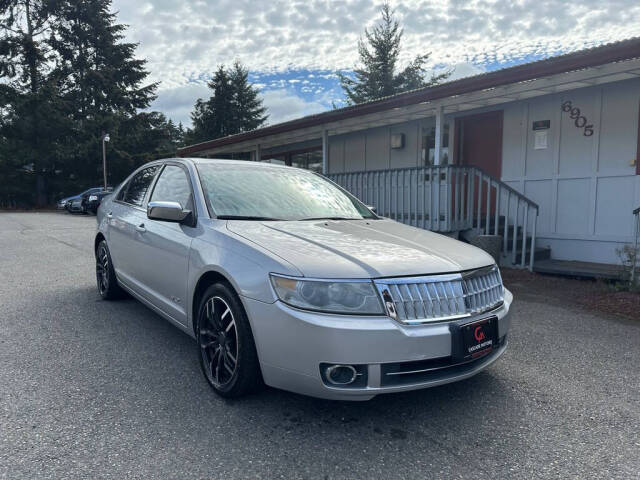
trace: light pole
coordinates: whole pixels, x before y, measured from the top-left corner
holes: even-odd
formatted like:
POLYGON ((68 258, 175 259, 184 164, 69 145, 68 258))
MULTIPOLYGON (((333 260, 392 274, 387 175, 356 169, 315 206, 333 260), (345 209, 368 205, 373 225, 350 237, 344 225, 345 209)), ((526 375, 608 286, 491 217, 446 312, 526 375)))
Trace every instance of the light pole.
POLYGON ((108 133, 104 133, 102 137, 102 141, 103 163, 103 171, 104 189, 106 192, 107 188, 107 172, 106 155, 106 151, 105 142, 109 142, 110 141, 110 137, 108 133))

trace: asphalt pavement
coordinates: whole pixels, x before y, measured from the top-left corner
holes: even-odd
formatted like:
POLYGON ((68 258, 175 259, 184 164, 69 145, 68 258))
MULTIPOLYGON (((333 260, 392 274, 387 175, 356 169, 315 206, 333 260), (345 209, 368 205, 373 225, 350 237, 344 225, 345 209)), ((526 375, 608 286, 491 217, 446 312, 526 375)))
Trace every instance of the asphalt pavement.
POLYGON ((96 218, 58 213, 0 213, 0 478, 158 478, 361 479, 466 478, 640 478, 640 322, 621 320, 552 304, 535 295, 522 295, 514 300, 510 346, 504 356, 489 369, 466 381, 417 392, 381 396, 364 403, 328 402, 272 389, 233 402, 217 397, 206 384, 199 369, 194 341, 133 299, 111 302, 101 301, 96 290, 92 247, 96 218))

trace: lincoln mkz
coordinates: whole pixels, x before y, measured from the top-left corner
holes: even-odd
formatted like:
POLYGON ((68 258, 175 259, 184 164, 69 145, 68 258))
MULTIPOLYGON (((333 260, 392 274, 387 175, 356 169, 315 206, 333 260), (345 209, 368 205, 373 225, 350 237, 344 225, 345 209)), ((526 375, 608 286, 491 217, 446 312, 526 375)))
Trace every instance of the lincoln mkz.
POLYGON ((367 400, 378 394, 420 389, 465 379, 482 371, 502 355, 507 345, 511 293, 503 287, 501 276, 492 256, 469 244, 381 217, 339 186, 311 171, 260 163, 202 159, 171 159, 152 162, 136 170, 99 207, 95 248, 97 285, 102 298, 109 300, 130 294, 195 339, 198 358, 206 380, 219 395, 237 397, 267 385, 312 396, 342 400, 367 400))

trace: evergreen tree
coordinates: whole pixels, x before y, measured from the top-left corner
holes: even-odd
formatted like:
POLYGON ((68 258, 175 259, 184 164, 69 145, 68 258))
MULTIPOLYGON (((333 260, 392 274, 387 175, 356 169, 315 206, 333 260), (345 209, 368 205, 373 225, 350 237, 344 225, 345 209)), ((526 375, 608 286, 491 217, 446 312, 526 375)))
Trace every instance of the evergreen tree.
POLYGON ((355 78, 339 73, 341 85, 347 96, 348 104, 356 104, 381 98, 406 91, 431 85, 441 81, 449 76, 450 72, 434 75, 427 79, 425 65, 429 58, 429 54, 417 55, 412 62, 402 70, 397 72, 403 30, 395 18, 394 13, 389 4, 385 3, 381 9, 381 22, 370 31, 365 29, 365 39, 360 39, 358 43, 358 52, 362 66, 353 70, 355 78))
MULTIPOLYGON (((177 126, 160 113, 147 111, 154 98, 157 85, 148 83, 145 61, 134 58, 137 45, 124 41, 125 26, 117 23, 116 15, 111 12, 111 0, 0 0, 0 179, 0 205, 16 206, 43 205, 64 194, 76 193, 87 187, 101 184, 102 174, 101 136, 108 131, 112 140, 107 146, 109 181, 114 186, 142 162, 174 154, 184 142, 185 132, 182 125, 177 126)), ((215 117, 221 123, 232 116, 221 107, 232 104, 233 94, 228 73, 222 72, 228 78, 218 79, 217 99, 209 104, 203 101, 203 110, 214 108, 223 113, 215 117)), ((221 134, 228 134, 224 123, 221 134)))
MULTIPOLYGON (((61 86, 61 96, 74 123, 72 150, 68 152, 66 170, 70 170, 91 182, 101 170, 101 136, 108 131, 111 138, 109 157, 109 179, 112 184, 121 179, 113 174, 121 170, 127 171, 141 163, 137 159, 141 146, 128 140, 129 135, 146 144, 154 139, 160 143, 162 137, 155 134, 154 130, 163 129, 164 118, 151 117, 147 114, 137 113, 142 109, 147 109, 155 97, 156 84, 143 84, 148 74, 145 68, 145 61, 134 58, 136 44, 123 42, 126 26, 116 23, 116 15, 110 12, 111 0, 76 0, 62 2, 59 9, 60 21, 52 45, 61 57, 55 70, 61 86), (147 136, 138 132, 149 130, 147 136)), ((149 153, 158 149, 157 144, 149 153)))
POLYGON ((212 78, 208 83, 208 87, 212 92, 212 96, 207 100, 197 99, 194 109, 191 115, 193 127, 187 134, 188 143, 197 143, 216 138, 222 137, 228 135, 231 130, 231 113, 233 96, 231 89, 229 76, 224 66, 220 66, 212 78))
POLYGON ((208 100, 198 99, 191 115, 193 128, 186 133, 185 137, 186 143, 197 143, 259 128, 267 120, 266 109, 258 96, 259 90, 248 81, 248 71, 237 61, 231 69, 225 69, 224 65, 220 66, 208 85, 213 94, 208 100))
POLYGON ((232 110, 232 127, 233 133, 240 133, 257 129, 266 122, 268 115, 266 115, 266 107, 263 106, 262 101, 258 96, 259 90, 248 81, 248 70, 236 61, 229 73, 231 86, 233 94, 234 106, 232 110))
POLYGON ((166 123, 167 138, 169 146, 168 151, 173 152, 170 154, 175 155, 177 151, 184 143, 184 135, 185 133, 184 128, 181 122, 177 125, 170 119, 166 123))
POLYGON ((50 0, 0 0, 0 110, 2 117, 0 124, 0 140, 2 144, 0 151, 0 169, 7 172, 16 181, 3 183, 0 193, 6 196, 17 195, 29 196, 35 191, 35 202, 40 205, 47 203, 47 181, 53 173, 59 151, 56 147, 60 136, 64 134, 65 118, 61 115, 58 100, 56 79, 51 71, 51 65, 56 59, 49 41, 57 26, 57 2, 50 0), (16 190, 16 183, 20 186, 21 190, 16 190))

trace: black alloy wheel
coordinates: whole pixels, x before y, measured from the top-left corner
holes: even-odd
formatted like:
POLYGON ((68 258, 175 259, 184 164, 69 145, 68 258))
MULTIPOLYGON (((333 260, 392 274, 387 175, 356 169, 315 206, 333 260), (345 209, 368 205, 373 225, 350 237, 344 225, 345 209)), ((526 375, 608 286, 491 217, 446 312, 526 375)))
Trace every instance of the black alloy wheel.
POLYGON ((238 397, 256 390, 262 383, 258 359, 250 325, 237 295, 226 284, 214 284, 207 289, 201 299, 196 332, 197 336, 200 365, 206 379, 215 392, 224 397, 238 397))
POLYGON ((106 300, 110 300, 120 298, 124 296, 124 292, 118 284, 108 247, 105 240, 102 240, 97 247, 95 255, 96 259, 96 278, 98 290, 101 297, 106 300))

